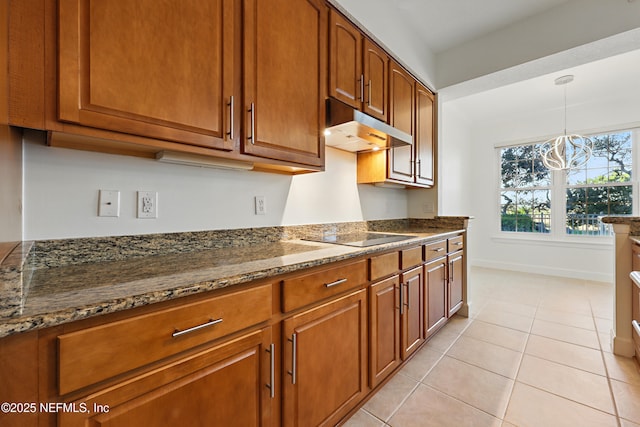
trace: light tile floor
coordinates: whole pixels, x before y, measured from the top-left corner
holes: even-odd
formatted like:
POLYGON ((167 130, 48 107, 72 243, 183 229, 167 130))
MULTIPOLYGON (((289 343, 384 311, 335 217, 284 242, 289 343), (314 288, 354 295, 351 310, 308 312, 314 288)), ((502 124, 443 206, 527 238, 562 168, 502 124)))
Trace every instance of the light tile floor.
POLYGON ((410 427, 487 426, 584 427, 597 426, 640 427, 640 370, 635 360, 616 356, 611 353, 609 339, 613 315, 613 288, 611 284, 479 268, 471 268, 469 284, 470 318, 456 316, 421 349, 409 363, 358 411, 344 426, 351 427, 410 427))

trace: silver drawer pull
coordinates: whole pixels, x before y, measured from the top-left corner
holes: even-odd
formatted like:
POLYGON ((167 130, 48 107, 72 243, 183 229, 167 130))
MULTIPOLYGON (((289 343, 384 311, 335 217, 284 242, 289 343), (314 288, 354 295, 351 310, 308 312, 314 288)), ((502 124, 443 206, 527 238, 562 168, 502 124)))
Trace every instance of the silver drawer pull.
POLYGON ((430 249, 435 252, 440 252, 444 251, 444 248, 440 247, 435 249, 430 249))
POLYGON ((462 246, 463 244, 463 242, 454 242, 453 244, 457 246, 462 246))
POLYGON ((199 325, 183 330, 178 330, 176 329, 174 333, 173 332, 172 337, 176 337, 184 335, 198 330, 218 324, 222 322, 224 320, 221 318, 217 319, 211 319, 209 322, 199 325))
POLYGON ((632 325, 638 335, 640 335, 640 326, 638 322, 639 321, 633 320, 632 323, 632 325))
POLYGON ((343 278, 330 283, 325 284, 325 287, 328 288, 336 286, 345 283, 349 279, 343 278))
POLYGON ((266 351, 270 354, 270 381, 268 385, 267 383, 267 387, 270 391, 270 398, 275 398, 275 344, 271 343, 269 347, 266 351))

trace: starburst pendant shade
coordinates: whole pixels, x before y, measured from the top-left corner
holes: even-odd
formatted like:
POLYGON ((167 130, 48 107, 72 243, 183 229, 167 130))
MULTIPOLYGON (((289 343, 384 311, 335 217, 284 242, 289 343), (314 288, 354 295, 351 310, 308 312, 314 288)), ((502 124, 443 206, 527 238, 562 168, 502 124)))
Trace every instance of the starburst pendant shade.
POLYGON ((557 170, 566 170, 579 168, 586 164, 591 156, 593 143, 589 138, 579 135, 574 134, 570 135, 562 135, 547 141, 541 145, 540 150, 541 158, 543 163, 548 169, 557 170))

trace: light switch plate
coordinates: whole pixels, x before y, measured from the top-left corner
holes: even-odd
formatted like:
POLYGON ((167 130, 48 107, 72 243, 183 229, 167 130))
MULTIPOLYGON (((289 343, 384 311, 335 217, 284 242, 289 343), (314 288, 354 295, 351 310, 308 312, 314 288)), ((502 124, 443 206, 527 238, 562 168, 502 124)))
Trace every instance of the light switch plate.
POLYGON ((103 217, 119 217, 120 197, 120 192, 115 190, 99 190, 99 197, 98 216, 103 217))

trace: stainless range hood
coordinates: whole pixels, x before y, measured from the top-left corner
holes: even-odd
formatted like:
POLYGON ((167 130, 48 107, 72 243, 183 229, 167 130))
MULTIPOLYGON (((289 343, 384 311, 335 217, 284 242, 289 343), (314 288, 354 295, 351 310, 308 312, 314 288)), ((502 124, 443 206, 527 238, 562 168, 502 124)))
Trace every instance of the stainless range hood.
POLYGON ((346 104, 333 98, 327 98, 326 106, 327 127, 325 131, 325 145, 350 152, 371 151, 411 145, 413 141, 412 136, 389 125, 375 118, 361 112, 346 104))

